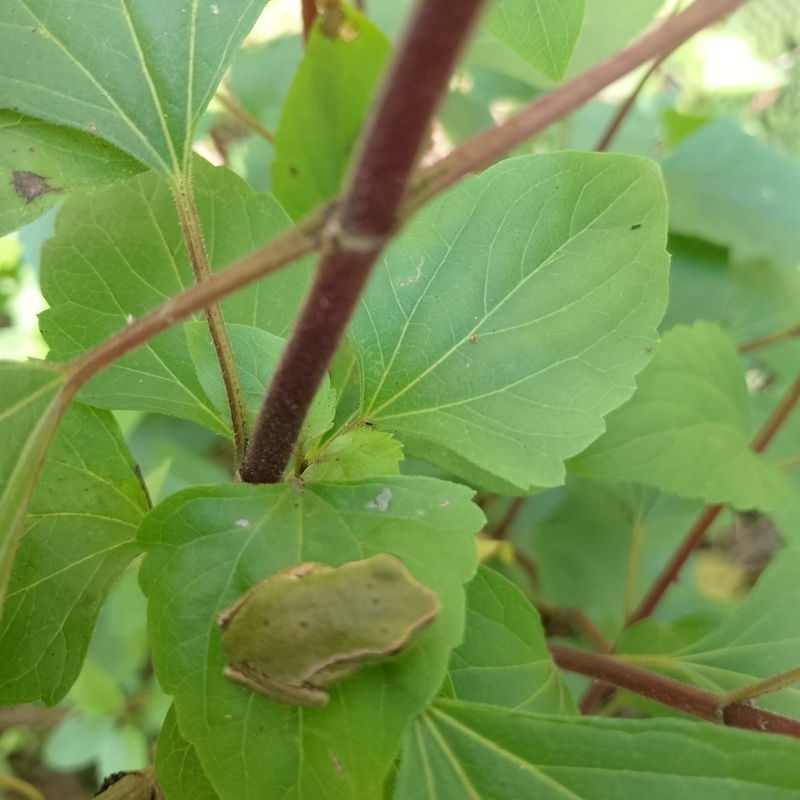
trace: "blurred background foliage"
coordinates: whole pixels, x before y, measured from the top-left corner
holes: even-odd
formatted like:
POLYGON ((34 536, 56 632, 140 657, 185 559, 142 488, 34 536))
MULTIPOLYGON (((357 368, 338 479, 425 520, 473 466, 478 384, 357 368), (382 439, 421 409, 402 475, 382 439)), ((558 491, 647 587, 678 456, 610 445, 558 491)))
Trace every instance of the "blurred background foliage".
MULTIPOLYGON (((653 159, 662 165, 670 201, 671 298, 661 330, 702 319, 718 323, 738 345, 785 330, 784 340, 743 354, 755 426, 765 419, 800 365, 800 337, 790 335, 800 316, 800 0, 753 0, 723 24, 700 34, 656 67, 607 149, 653 159)), ((649 584, 701 508, 701 503, 637 485, 606 483, 572 475, 565 485, 520 501, 476 489, 495 538, 483 541, 484 560, 525 589, 539 608, 551 636, 615 638, 638 590, 649 584)), ((147 648, 145 609, 135 562, 112 592, 100 616, 81 678, 57 708, 29 706, 0 710, 0 773, 24 777, 54 800, 90 797, 105 774, 140 767, 151 761, 154 742, 169 704, 153 676, 147 648)), ((232 66, 200 125, 195 149, 213 163, 229 165, 259 192, 269 192, 280 113, 302 56, 298 0, 271 0, 232 66)), ((686 644, 699 639, 736 609, 777 549, 800 540, 800 415, 794 414, 771 447, 770 456, 782 464, 794 487, 794 499, 771 516, 723 513, 682 579, 658 609, 656 621, 668 626, 675 642, 686 644)), ((424 158, 433 160, 475 133, 506 118, 552 85, 484 29, 479 31, 453 78, 424 158)), ((155 414, 124 412, 117 415, 154 503, 185 486, 231 480, 228 442, 191 423, 155 414)), ((52 231, 56 209, 0 242, 0 357, 16 359, 47 354, 35 317, 45 307, 37 283, 40 246, 52 231)), ((574 75, 630 41, 658 15, 673 13, 675 3, 652 0, 586 0, 586 19, 567 77, 574 75)), ((642 79, 643 69, 616 84, 591 103, 520 148, 517 153, 596 149, 617 109, 642 79)), ((410 0, 363 0, 365 14, 393 42, 411 5, 410 0)), ((621 693, 604 713, 666 714, 666 709, 621 693)), ((424 462, 406 459, 404 472, 445 475, 424 462)), ((570 688, 580 693, 586 681, 570 674, 570 688)))

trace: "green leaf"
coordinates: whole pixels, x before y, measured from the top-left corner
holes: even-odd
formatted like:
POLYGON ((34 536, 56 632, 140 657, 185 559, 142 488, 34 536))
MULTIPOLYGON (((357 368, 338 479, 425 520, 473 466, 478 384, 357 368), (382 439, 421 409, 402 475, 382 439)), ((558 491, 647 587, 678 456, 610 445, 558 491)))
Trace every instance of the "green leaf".
POLYGON ((377 270, 351 327, 351 341, 359 359, 362 388, 362 416, 385 430, 425 440, 524 492, 564 482, 563 459, 582 450, 603 431, 602 416, 626 400, 634 390, 633 376, 646 364, 665 305, 668 260, 664 250, 666 206, 657 169, 644 160, 616 155, 556 154, 509 159, 468 180, 427 207, 393 243, 377 270))
POLYGON ((726 328, 732 314, 734 302, 734 287, 729 266, 727 249, 696 239, 674 235, 670 235, 667 248, 671 255, 669 306, 659 329, 666 331, 678 324, 690 325, 699 319, 715 322, 726 328))
POLYGON ((442 700, 415 721, 407 734, 395 800, 413 800, 436 797, 454 800, 535 798, 541 800, 679 797, 683 800, 796 800, 800 794, 800 743, 794 740, 695 722, 672 720, 622 720, 552 717, 442 700))
POLYGON ((131 0, 125 3, 99 5, 93 0, 60 0, 56 6, 49 0, 7 0, 0 30, 0 104, 28 115, 96 134, 165 175, 180 176, 191 152, 194 129, 236 51, 265 4, 263 0, 226 0, 218 4, 183 1, 131 0))
MULTIPOLYGON (((537 564, 542 595, 557 607, 581 609, 612 640, 620 633, 624 619, 630 614, 703 507, 700 501, 678 498, 636 485, 584 480, 572 476, 567 480, 561 504, 533 529, 531 540, 533 556, 537 564)), ((689 591, 691 581, 684 581, 669 594, 667 602, 675 602, 675 592, 689 591)), ((690 599, 697 605, 698 597, 694 592, 690 599)))
POLYGON ((792 159, 758 142, 730 119, 719 119, 702 127, 694 134, 682 140, 662 165, 670 203, 670 225, 676 232, 701 238, 730 248, 735 259, 763 257, 794 264, 800 260, 800 166, 792 159))
POLYGON ((585 0, 498 0, 493 6, 485 21, 486 26, 502 42, 526 61, 552 80, 560 80, 564 76, 582 26, 585 0))
POLYGON ((174 706, 171 706, 160 732, 156 752, 156 770, 160 786, 170 800, 219 800, 219 796, 214 790, 203 771, 194 748, 181 734, 178 728, 174 706))
POLYGON ((4 444, 0 451, 0 485, 2 492, 0 499, 0 610, 1 612, 29 501, 34 491, 40 468, 57 428, 62 415, 58 394, 66 378, 65 372, 55 366, 39 361, 32 360, 27 362, 0 362, 0 435, 4 444))
POLYGON ((69 701, 86 715, 96 715, 117 716, 125 713, 125 699, 116 681, 89 657, 84 663, 81 672, 69 693, 69 701))
POLYGON ((403 459, 402 444, 387 433, 364 427, 350 430, 332 439, 317 452, 309 456, 309 466, 303 473, 303 481, 330 482, 337 482, 361 480, 377 475, 395 475, 399 473, 399 462, 403 459))
POLYGON ((140 530, 140 543, 147 551, 140 580, 149 601, 149 626, 155 669, 164 690, 173 694, 181 733, 194 746, 206 774, 223 800, 250 800, 290 793, 297 798, 363 798, 376 796, 398 750, 408 719, 426 706, 442 684, 450 649, 460 641, 464 622, 464 584, 476 570, 475 534, 484 520, 465 487, 429 479, 392 476, 358 484, 230 485, 186 490, 167 499, 148 516, 140 530), (214 616, 262 578, 298 562, 313 561, 336 565, 364 558, 381 551, 396 554, 418 581, 436 591, 443 606, 439 616, 417 645, 391 661, 366 669, 331 688, 331 702, 323 709, 280 706, 226 682, 221 675, 225 661, 214 616))
POLYGON ((457 699, 484 703, 522 711, 558 714, 577 714, 574 702, 550 656, 538 613, 518 587, 496 572, 481 565, 477 574, 467 586, 467 619, 464 640, 451 654, 449 672, 457 699))
POLYGON ((311 32, 304 59, 298 69, 284 105, 275 141, 277 156, 272 166, 272 178, 275 195, 293 218, 298 219, 313 208, 338 195, 359 132, 390 50, 389 42, 367 19, 351 9, 343 6, 344 24, 350 31, 346 37, 329 38, 318 23, 311 32))
POLYGON ((667 332, 652 361, 639 377, 637 391, 628 402, 608 416, 606 433, 569 464, 569 471, 589 477, 636 481, 687 497, 699 497, 710 503, 729 503, 739 509, 757 508, 769 510, 788 498, 788 486, 785 477, 777 466, 757 455, 748 447, 751 434, 750 404, 743 368, 731 341, 717 326, 698 321, 693 327, 679 326, 667 332))
MULTIPOLYGON (((638 0, 634 3, 624 0, 584 0, 583 21, 566 73, 566 77, 573 77, 588 69, 625 46, 651 23, 655 14, 663 4, 662 0, 638 0)), ((552 86, 551 82, 518 55, 492 36, 479 30, 473 38, 467 56, 468 62, 472 65, 492 69, 535 87, 542 88, 552 86)), ((574 0, 570 0, 570 7, 574 6, 574 0)))
POLYGON ((73 403, 62 422, 45 461, 29 509, 0 622, 0 704, 10 705, 42 699, 51 706, 60 700, 78 677, 99 609, 114 582, 139 551, 135 541, 136 530, 147 509, 147 498, 116 423, 110 413, 73 403))
POLYGON ((243 48, 239 51, 231 65, 231 84, 236 97, 244 108, 255 116, 270 130, 275 130, 279 122, 281 112, 297 69, 303 58, 302 36, 295 34, 269 40, 260 46, 243 48))
POLYGON ((791 266, 764 260, 739 262, 732 266, 732 275, 735 292, 735 312, 730 324, 731 334, 736 341, 741 342, 776 333, 800 324, 800 272, 795 265, 791 266))
POLYGON ((42 215, 66 195, 89 193, 134 176, 145 169, 142 165, 123 152, 92 135, 61 126, 57 126, 4 109, 0 109, 0 236, 13 231, 42 215))
MULTIPOLYGON (((627 631, 619 645, 626 661, 667 674, 677 679, 714 692, 728 691, 796 668, 800 662, 800 619, 796 611, 800 596, 800 584, 797 579, 800 568, 800 548, 794 547, 781 552, 760 577, 755 587, 735 612, 707 635, 681 648, 667 650, 660 639, 654 639, 648 625, 640 623, 627 631)), ((757 706, 795 717, 800 717, 800 686, 796 685, 755 700, 757 706)))
MULTIPOLYGON (((69 200, 58 215, 55 236, 44 245, 42 259, 42 291, 51 308, 39 316, 41 330, 51 348, 50 359, 61 361, 75 358, 125 327, 129 318, 137 318, 195 283, 171 194, 165 182, 152 172, 100 194, 69 200)), ((106 408, 148 410, 183 417, 225 434, 227 427, 204 392, 192 364, 184 330, 177 325, 111 365, 86 385, 80 396, 89 403, 106 408)), ((284 231, 291 222, 271 195, 255 195, 241 179, 225 168, 214 168, 199 159, 195 165, 194 190, 212 268, 219 269, 284 231)), ((301 299, 310 265, 308 261, 229 296, 221 305, 227 322, 258 326, 278 335, 285 333, 301 299)))
MULTIPOLYGON (((259 329, 245 325, 229 324, 227 328, 232 348, 238 368, 251 429, 262 404, 265 392, 277 365, 285 340, 259 329)), ((184 325, 190 352, 203 388, 222 416, 229 422, 229 410, 227 396, 217 355, 206 323, 197 322, 184 325)), ((329 378, 325 376, 318 390, 303 426, 302 438, 308 443, 315 440, 332 426, 337 396, 330 386, 329 378)))

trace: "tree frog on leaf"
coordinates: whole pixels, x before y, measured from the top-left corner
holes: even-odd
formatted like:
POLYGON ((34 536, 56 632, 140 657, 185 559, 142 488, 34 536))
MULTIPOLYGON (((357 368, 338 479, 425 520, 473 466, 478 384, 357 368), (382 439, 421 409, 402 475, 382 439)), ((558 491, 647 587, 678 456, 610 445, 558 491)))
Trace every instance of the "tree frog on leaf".
POLYGON ((223 630, 221 645, 230 662, 223 673, 227 680, 278 702, 292 705, 323 706, 328 702, 327 686, 355 673, 363 666, 393 657, 409 646, 418 634, 435 619, 440 607, 437 595, 414 579, 397 557, 381 553, 363 561, 352 562, 336 568, 314 562, 304 563, 269 576, 256 585, 216 618, 223 630))

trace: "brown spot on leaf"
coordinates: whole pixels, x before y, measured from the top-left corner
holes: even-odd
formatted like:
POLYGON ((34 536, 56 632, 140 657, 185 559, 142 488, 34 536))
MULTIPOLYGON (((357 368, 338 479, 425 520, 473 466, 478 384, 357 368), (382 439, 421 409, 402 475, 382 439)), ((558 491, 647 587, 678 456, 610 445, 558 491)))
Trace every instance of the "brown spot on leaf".
POLYGON ((66 189, 51 187, 48 183, 46 178, 31 172, 25 171, 13 171, 11 183, 18 196, 24 200, 28 204, 48 193, 63 193, 66 189))
POLYGON ((478 342, 478 338, 474 333, 469 336, 469 342, 474 344, 478 342))

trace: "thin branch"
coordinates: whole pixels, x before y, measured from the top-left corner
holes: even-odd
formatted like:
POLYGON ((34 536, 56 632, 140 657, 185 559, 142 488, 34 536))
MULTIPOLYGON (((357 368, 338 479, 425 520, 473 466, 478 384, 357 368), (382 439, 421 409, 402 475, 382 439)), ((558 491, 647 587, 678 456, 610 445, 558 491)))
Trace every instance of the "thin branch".
POLYGON ((29 800, 45 800, 44 796, 37 788, 23 780, 10 775, 0 774, 0 787, 4 787, 25 797, 29 800))
MULTIPOLYGON (((613 116, 595 148, 596 152, 605 152, 615 137, 623 122, 629 113, 642 90, 652 76, 658 69, 667 57, 669 53, 662 53, 652 63, 628 97, 622 102, 613 116)), ((679 11, 682 3, 678 0, 670 16, 675 16, 679 11)))
POLYGON ((756 435, 751 443, 751 449, 757 453, 763 452, 795 407, 800 399, 800 376, 793 383, 778 403, 776 407, 756 435))
POLYGON ((549 649, 556 664, 563 669, 585 675, 635 693, 702 719, 735 727, 777 733, 800 738, 800 721, 738 703, 724 705, 725 695, 717 695, 625 663, 610 656, 581 650, 568 646, 551 644, 549 649))
POLYGON ((306 413, 334 354, 378 256, 396 227, 398 210, 431 119, 447 87, 454 63, 478 16, 484 0, 423 0, 416 8, 385 81, 355 165, 350 184, 332 222, 327 226, 327 239, 315 279, 269 387, 250 442, 242 478, 251 483, 273 483, 280 480, 292 456, 306 413))
POLYGON ((762 696, 791 686, 800 682, 800 666, 790 670, 760 681, 749 684, 721 695, 721 705, 725 706, 758 698, 762 696))
POLYGON ((683 11, 650 30, 630 46, 540 98, 501 125, 479 134, 461 145, 435 164, 423 171, 415 182, 402 214, 404 219, 434 197, 457 182, 463 176, 487 166, 510 150, 574 111, 590 100, 600 91, 657 56, 668 55, 699 31, 723 18, 748 0, 698 0, 683 11))
POLYGON ((594 149, 597 152, 605 152, 613 140, 647 82, 658 69, 666 58, 666 54, 656 58, 627 98, 620 104, 594 149))
POLYGON ((753 339, 740 344, 737 349, 740 354, 749 352, 797 337, 800 337, 800 323, 789 328, 759 337, 753 339))
POLYGON ((680 572, 689 557, 704 538, 709 528, 723 508, 722 504, 716 504, 705 507, 685 537, 645 596, 626 621, 625 626, 629 626, 640 620, 649 616, 663 597, 670 585, 678 580, 680 572))
POLYGON ((214 97, 232 116, 250 129, 270 144, 274 145, 275 139, 274 134, 265 127, 259 120, 240 105, 229 89, 217 91, 214 97))
POLYGON ((511 526, 521 511, 527 498, 523 496, 514 498, 508 508, 505 514, 494 530, 491 534, 493 539, 500 540, 504 540, 508 538, 509 531, 511 526))
MULTIPOLYGON (((206 306, 204 310, 221 371, 231 417, 231 425, 234 447, 234 462, 237 471, 243 462, 248 435, 246 409, 243 390, 235 357, 219 303, 215 302, 206 306)), ((184 239, 196 282, 201 285, 212 275, 189 176, 183 180, 173 193, 184 239)))

